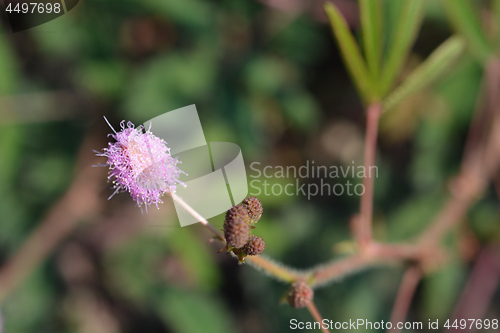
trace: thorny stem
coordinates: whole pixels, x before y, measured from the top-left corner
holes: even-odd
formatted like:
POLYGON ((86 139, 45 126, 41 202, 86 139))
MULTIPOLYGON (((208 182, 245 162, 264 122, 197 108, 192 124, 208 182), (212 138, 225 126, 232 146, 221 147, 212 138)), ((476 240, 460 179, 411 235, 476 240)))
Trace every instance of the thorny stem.
POLYGON ((318 310, 313 301, 311 301, 307 306, 308 309, 311 314, 315 320, 315 321, 319 323, 322 331, 324 333, 330 333, 330 331, 326 328, 323 327, 322 323, 323 319, 321 315, 318 310))
POLYGON ((302 279, 308 280, 309 275, 286 267, 284 265, 278 264, 262 256, 248 256, 246 259, 250 264, 267 272, 273 276, 277 279, 289 283, 291 283, 297 280, 302 279))
POLYGON ((361 197, 360 210, 360 214, 359 218, 355 220, 357 225, 354 227, 355 235, 362 249, 365 249, 372 239, 372 223, 373 207, 374 177, 371 173, 371 170, 375 165, 377 140, 379 121, 382 110, 382 106, 380 103, 370 104, 367 110, 367 120, 365 141, 364 166, 365 177, 363 179, 363 187, 365 191, 361 197))
MULTIPOLYGON (((279 280, 289 283, 302 279, 306 280, 313 286, 317 286, 322 285, 336 278, 342 277, 368 266, 386 264, 408 260, 419 260, 420 256, 420 250, 413 245, 396 244, 392 245, 388 244, 382 244, 371 242, 365 251, 357 255, 341 260, 339 260, 325 266, 319 266, 308 270, 300 271, 289 268, 282 264, 273 261, 262 256, 250 256, 246 258, 252 265, 265 271, 279 280)), ((212 232, 225 244, 224 236, 212 225, 177 195, 172 194, 172 198, 182 206, 188 212, 212 232)))
POLYGON ((420 261, 422 253, 420 248, 412 245, 402 244, 384 244, 372 242, 366 250, 350 257, 335 261, 327 265, 317 267, 312 269, 313 278, 312 286, 321 286, 335 280, 357 272, 368 267, 398 263, 406 261, 420 261))

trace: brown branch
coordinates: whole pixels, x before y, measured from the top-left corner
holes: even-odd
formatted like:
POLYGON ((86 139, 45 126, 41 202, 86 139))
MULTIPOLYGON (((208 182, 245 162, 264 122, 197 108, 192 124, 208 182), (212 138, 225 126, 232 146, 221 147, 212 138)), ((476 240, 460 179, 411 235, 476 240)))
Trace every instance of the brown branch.
POLYGON ((364 166, 365 177, 363 179, 363 184, 364 192, 361 198, 360 207, 360 216, 355 220, 357 225, 355 228, 356 233, 355 236, 362 248, 366 247, 372 240, 372 226, 373 204, 374 180, 374 176, 371 172, 371 167, 375 166, 376 151, 378 131, 379 121, 382 110, 382 106, 380 103, 376 103, 369 106, 367 110, 367 120, 365 141, 364 166))
POLYGON ((424 233, 420 237, 420 243, 422 247, 427 247, 431 250, 433 250, 435 246, 449 229, 463 218, 468 210, 468 208, 477 198, 477 194, 480 190, 480 187, 476 184, 476 180, 473 178, 469 181, 474 184, 474 191, 469 191, 464 195, 456 195, 449 199, 442 210, 438 214, 424 233))
POLYGON ((448 230, 462 219, 471 205, 476 202, 484 191, 488 183, 495 175, 500 163, 500 105, 498 101, 500 90, 500 59, 494 59, 488 65, 486 72, 486 78, 487 107, 483 112, 487 116, 486 121, 482 122, 483 126, 489 126, 489 128, 480 128, 472 127, 466 145, 467 149, 463 158, 461 172, 454 182, 452 188, 452 196, 444 208, 436 217, 420 238, 419 243, 423 246, 431 246, 437 243, 448 230), (485 133, 481 139, 477 139, 478 131, 485 133))
POLYGON ((408 312, 416 289, 420 280, 421 280, 422 274, 420 267, 413 265, 408 268, 405 273, 402 281, 396 298, 391 316, 390 322, 392 323, 392 329, 389 329, 388 332, 397 333, 402 330, 397 328, 397 323, 406 321, 405 320, 408 312))
POLYGON ((317 323, 318 322, 320 325, 320 329, 321 327, 322 332, 326 333, 330 333, 330 331, 326 328, 323 327, 322 323, 323 319, 321 315, 315 305, 313 301, 311 301, 307 306, 308 309, 311 314, 317 323))
POLYGON ((372 242, 365 251, 353 256, 333 262, 330 264, 313 269, 311 273, 313 277, 312 286, 319 286, 324 285, 334 280, 356 272, 366 267, 400 263, 408 261, 414 262, 420 260, 423 252, 422 249, 413 245, 399 244, 384 244, 372 242))
POLYGON ((469 166, 466 165, 467 161, 473 161, 483 155, 484 144, 485 138, 488 133, 488 123, 492 118, 492 110, 491 99, 487 100, 489 95, 491 95, 493 89, 492 88, 493 81, 490 74, 486 73, 485 74, 482 80, 479 92, 480 95, 477 99, 467 137, 464 147, 463 154, 462 170, 469 166))

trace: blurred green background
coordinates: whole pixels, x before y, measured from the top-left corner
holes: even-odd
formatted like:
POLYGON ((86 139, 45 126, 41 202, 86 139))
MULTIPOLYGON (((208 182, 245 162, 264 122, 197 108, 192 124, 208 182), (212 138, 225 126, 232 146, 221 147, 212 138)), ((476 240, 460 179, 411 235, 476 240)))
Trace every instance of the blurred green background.
MULTIPOLYGON (((176 108, 196 103, 207 141, 229 141, 240 145, 246 163, 259 162, 264 166, 300 166, 309 161, 328 166, 362 165, 364 110, 346 72, 323 13, 322 1, 294 0, 233 1, 171 0, 84 0, 68 14, 41 26, 13 35, 4 16, 0 21, 0 262, 5 263, 39 225, 71 185, 79 171, 104 160, 91 157, 107 144, 104 114, 116 128, 123 118, 138 124, 176 108), (83 145, 86 137, 96 137, 96 145, 83 145), (90 163, 81 165, 79 156, 90 163)), ((6 333, 48 332, 108 333, 289 332, 289 319, 312 321, 309 312, 278 303, 288 287, 223 254, 217 254, 217 245, 205 245, 210 236, 200 225, 180 228, 169 198, 159 210, 143 216, 126 193, 105 201, 111 193, 103 167, 99 195, 99 209, 86 217, 0 307, 6 333)), ((447 196, 448 179, 458 172, 464 141, 480 89, 483 68, 467 54, 446 78, 385 114, 381 123, 378 156, 379 176, 376 181, 374 233, 378 240, 404 241, 418 234, 439 209, 447 196)), ((259 195, 265 210, 256 232, 267 241, 265 254, 301 269, 345 255, 349 250, 349 219, 358 209, 358 196, 272 196, 259 195)), ((426 276, 419 288, 407 320, 445 319, 450 317, 480 246, 499 239, 498 202, 492 190, 471 210, 466 223, 449 236, 450 262, 431 276, 426 276)), ((351 319, 388 320, 403 267, 368 269, 317 291, 315 299, 322 316, 338 322, 351 319)), ((438 2, 432 1, 406 68, 409 72, 453 32, 438 2)), ((341 9, 353 31, 358 29, 357 3, 346 0, 331 1, 341 9)), ((500 312, 498 294, 487 315, 498 319, 500 312)), ((288 179, 269 179, 270 184, 296 182, 288 179)), ((222 215, 210 221, 221 228, 222 215)))

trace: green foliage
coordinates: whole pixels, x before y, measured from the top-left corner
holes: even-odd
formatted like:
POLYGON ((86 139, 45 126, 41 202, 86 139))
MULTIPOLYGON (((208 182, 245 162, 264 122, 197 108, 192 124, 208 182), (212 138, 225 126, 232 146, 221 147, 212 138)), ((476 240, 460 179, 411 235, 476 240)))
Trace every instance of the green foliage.
POLYGON ((361 0, 359 3, 364 50, 366 55, 368 67, 373 78, 378 78, 380 69, 384 43, 383 36, 383 9, 382 0, 361 0))
POLYGON ((166 291, 158 310, 161 316, 165 318, 172 326, 176 333, 192 333, 205 332, 210 333, 231 332, 235 332, 236 325, 232 322, 228 309, 222 303, 222 302, 214 297, 205 296, 202 294, 170 289, 166 291))
POLYGON ((398 13, 398 20, 390 34, 386 61, 384 62, 382 75, 380 79, 380 90, 383 96, 387 95, 392 88, 407 58, 411 48, 417 36, 424 16, 424 12, 426 1, 414 0, 403 0, 398 13))
POLYGON ((82 86, 92 93, 111 99, 116 96, 119 95, 123 88, 123 84, 126 82, 127 74, 124 64, 119 62, 108 62, 92 61, 92 62, 81 64, 81 67, 77 77, 82 86))
POLYGON ((287 117, 294 127, 299 128, 304 131, 307 131, 313 128, 317 127, 318 121, 320 117, 320 109, 315 100, 307 91, 292 91, 283 96, 283 114, 287 117))
POLYGON ((144 2, 144 6, 153 11, 171 19, 177 22, 198 28, 206 28, 212 21, 212 6, 206 2, 198 0, 185 0, 181 1, 171 0, 153 0, 151 1, 144 2), (192 9, 196 7, 196 11, 192 9))
POLYGON ((445 194, 441 191, 435 191, 435 193, 427 193, 410 198, 398 206, 399 207, 387 217, 387 237, 390 242, 402 242, 410 240, 413 236, 421 233, 432 219, 439 211, 445 201, 445 194))
POLYGON ((421 313, 421 318, 434 320, 439 318, 440 322, 449 318, 450 313, 452 313, 453 308, 457 301, 457 295, 463 287, 464 279, 464 266, 462 262, 455 261, 426 279, 423 284, 422 300, 425 305, 421 313))
POLYGON ((47 309, 53 308, 56 304, 55 300, 56 296, 50 282, 45 274, 46 264, 35 271, 11 298, 9 302, 2 308, 2 317, 4 325, 3 330, 22 333, 37 332, 49 332, 47 328, 51 327, 52 318, 47 316, 47 309), (41 329, 41 326, 45 327, 41 329))
POLYGON ((470 48, 471 53, 475 55, 481 62, 487 62, 492 55, 493 49, 490 43, 487 39, 481 25, 481 21, 478 16, 479 16, 478 10, 473 2, 465 0, 442 0, 448 15, 453 24, 460 33, 466 38, 470 48))
POLYGON ((361 0, 360 5, 361 33, 364 47, 365 59, 361 54, 360 49, 341 14, 332 3, 325 3, 325 9, 332 26, 333 32, 341 51, 343 58, 362 99, 367 104, 383 101, 385 111, 432 84, 447 71, 461 54, 465 44, 458 38, 452 38, 438 47, 422 65, 414 70, 402 84, 395 88, 394 87, 416 39, 424 16, 426 1, 416 0, 403 0, 387 4, 389 17, 388 30, 384 30, 383 1, 361 0), (387 42, 387 51, 384 57, 384 51, 387 42), (388 37, 384 39, 384 32, 388 33, 388 37))
POLYGON ((186 232, 182 229, 176 229, 170 239, 170 244, 180 260, 187 265, 188 272, 191 277, 199 287, 200 289, 209 290, 213 290, 219 287, 221 278, 220 273, 215 264, 214 259, 214 255, 208 252, 204 243, 199 241, 199 240, 195 235, 190 232, 186 232))
POLYGON ((14 60, 14 55, 12 51, 8 46, 8 41, 6 35, 0 31, 0 73, 3 73, 0 76, 0 96, 4 96, 13 93, 15 90, 17 81, 19 74, 17 71, 17 66, 14 60))
POLYGON ((172 110, 184 106, 190 100, 204 96, 209 96, 215 87, 213 85, 215 73, 214 63, 216 59, 214 53, 207 44, 187 54, 172 52, 152 60, 138 71, 132 75, 130 85, 125 89, 129 92, 126 96, 124 108, 129 119, 150 119, 165 112, 165 110, 172 110))
POLYGON ((480 241, 496 241, 500 235, 499 231, 498 220, 498 214, 497 210, 496 203, 490 200, 483 200, 475 206, 470 215, 470 224, 471 228, 480 241))
POLYGON ((249 89, 257 93, 272 94, 281 91, 288 82, 295 80, 297 74, 291 63, 275 57, 266 56, 264 57, 257 57, 248 63, 245 69, 245 78, 249 89))
POLYGON ((387 97, 384 103, 384 111, 390 110, 395 105, 406 99, 416 93, 420 91, 441 76, 451 68, 462 54, 465 47, 465 42, 459 36, 453 36, 443 43, 418 67, 387 97))
POLYGON ((334 5, 328 2, 325 5, 325 10, 332 26, 333 32, 336 38, 344 60, 361 96, 362 96, 367 103, 376 98, 373 89, 374 85, 367 68, 357 43, 342 15, 334 5))

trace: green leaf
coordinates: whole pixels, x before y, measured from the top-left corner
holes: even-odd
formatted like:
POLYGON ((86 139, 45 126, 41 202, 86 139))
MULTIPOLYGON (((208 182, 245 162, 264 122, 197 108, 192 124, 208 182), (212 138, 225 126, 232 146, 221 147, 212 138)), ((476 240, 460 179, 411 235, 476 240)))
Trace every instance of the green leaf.
POLYGON ((372 76, 376 80, 379 76, 381 63, 381 59, 383 47, 383 9, 381 0, 360 0, 360 10, 362 33, 365 53, 369 70, 372 76))
POLYGON ((484 33, 479 19, 477 10, 472 6, 472 2, 464 0, 443 0, 443 3, 448 16, 454 26, 466 39, 469 45, 469 48, 473 55, 483 62, 487 61, 492 54, 493 50, 484 33))
POLYGON ((347 68, 361 96, 366 102, 370 102, 374 98, 373 89, 371 82, 371 78, 364 60, 361 54, 359 47, 346 22, 342 15, 333 4, 327 2, 324 7, 328 17, 335 37, 347 68))
MULTIPOLYGON (((396 31, 396 27, 399 20, 403 5, 403 1, 399 1, 385 0, 383 5, 384 9, 384 33, 387 37, 392 36, 394 31, 396 31)), ((385 41, 389 43, 389 40, 385 41)))
POLYGON ((404 82, 393 91, 384 101, 384 112, 390 109, 400 102, 423 89, 434 82, 448 70, 464 52, 466 44, 464 39, 459 36, 453 36, 444 42, 421 64, 406 78, 404 82))
POLYGON ((389 41, 388 55, 384 65, 380 85, 380 89, 382 96, 386 95, 393 86, 398 75, 407 58, 409 52, 417 36, 424 14, 425 4, 425 0, 402 0, 401 10, 400 8, 399 18, 389 41))

